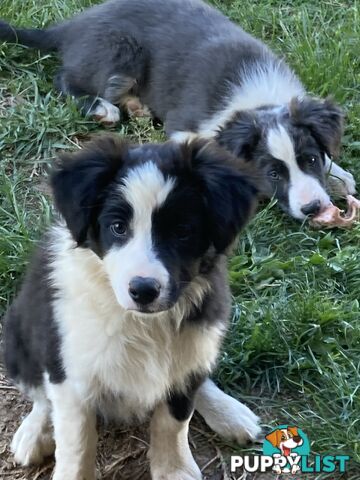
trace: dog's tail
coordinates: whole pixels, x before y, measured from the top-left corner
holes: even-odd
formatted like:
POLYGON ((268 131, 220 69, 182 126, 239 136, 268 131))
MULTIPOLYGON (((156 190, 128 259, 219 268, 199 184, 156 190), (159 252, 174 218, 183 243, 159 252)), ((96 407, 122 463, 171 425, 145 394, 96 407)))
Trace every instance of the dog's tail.
POLYGON ((36 29, 16 28, 1 20, 0 21, 0 40, 19 44, 33 48, 36 48, 45 51, 50 51, 58 49, 58 43, 53 31, 44 29, 36 29))

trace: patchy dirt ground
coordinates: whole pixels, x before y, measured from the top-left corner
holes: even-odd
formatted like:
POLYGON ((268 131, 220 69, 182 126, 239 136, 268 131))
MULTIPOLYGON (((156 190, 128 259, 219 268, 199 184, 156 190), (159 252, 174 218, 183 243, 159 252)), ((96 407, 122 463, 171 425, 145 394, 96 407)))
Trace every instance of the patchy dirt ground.
MULTIPOLYGON (((132 427, 121 428, 121 426, 100 424, 97 462, 101 480, 150 480, 148 465, 146 455, 149 439, 147 425, 132 427)), ((22 419, 30 411, 30 405, 4 375, 3 370, 0 365, 0 480, 50 480, 54 463, 52 458, 39 468, 21 468, 14 463, 9 447, 13 435, 20 424, 22 419)), ((195 416, 191 423, 190 442, 194 455, 204 475, 204 480, 234 480, 229 471, 229 464, 226 460, 232 450, 228 447, 220 446, 221 442, 217 436, 210 431, 199 417, 195 416)), ((268 475, 244 476, 240 478, 250 480, 275 479, 274 475, 268 475)))

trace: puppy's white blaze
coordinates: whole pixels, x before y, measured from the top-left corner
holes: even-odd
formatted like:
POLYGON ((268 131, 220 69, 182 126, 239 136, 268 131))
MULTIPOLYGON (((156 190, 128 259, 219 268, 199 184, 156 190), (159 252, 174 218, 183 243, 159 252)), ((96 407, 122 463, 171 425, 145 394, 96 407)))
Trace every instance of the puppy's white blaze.
POLYGON ((121 188, 122 193, 124 194, 125 198, 133 208, 135 221, 144 221, 144 213, 146 214, 163 204, 175 184, 174 178, 165 178, 155 163, 149 161, 142 165, 131 170, 123 182, 124 184, 121 188))
POLYGON ((241 72, 240 77, 241 81, 236 84, 229 84, 228 102, 222 110, 218 111, 209 119, 200 124, 198 131, 199 135, 206 138, 210 138, 232 118, 235 112, 253 109, 268 105, 284 105, 289 103, 293 97, 302 97, 305 93, 304 89, 295 75, 277 62, 272 63, 265 65, 261 63, 247 72, 241 72))
POLYGON ((269 150, 271 155, 276 158, 283 161, 290 167, 300 169, 297 165, 295 152, 293 144, 291 139, 289 135, 285 129, 282 125, 278 125, 277 127, 269 130, 267 140, 269 150))
POLYGON ((171 178, 166 179, 156 165, 152 162, 148 162, 143 165, 132 170, 125 179, 120 189, 127 202, 132 206, 133 216, 131 224, 132 238, 122 247, 112 247, 103 260, 119 304, 126 309, 135 309, 136 305, 130 296, 128 290, 131 279, 137 276, 155 278, 161 284, 161 292, 157 302, 161 302, 166 297, 169 280, 169 272, 157 257, 153 249, 152 234, 152 212, 163 204, 176 182, 171 178))
POLYGON ((307 216, 300 209, 314 200, 319 200, 321 204, 321 209, 325 208, 330 202, 330 198, 318 180, 314 177, 303 172, 298 165, 294 148, 292 141, 284 126, 278 125, 277 127, 269 130, 267 139, 267 143, 270 154, 275 158, 284 162, 288 168, 289 176, 289 182, 288 197, 290 213, 296 218, 303 219, 307 216))

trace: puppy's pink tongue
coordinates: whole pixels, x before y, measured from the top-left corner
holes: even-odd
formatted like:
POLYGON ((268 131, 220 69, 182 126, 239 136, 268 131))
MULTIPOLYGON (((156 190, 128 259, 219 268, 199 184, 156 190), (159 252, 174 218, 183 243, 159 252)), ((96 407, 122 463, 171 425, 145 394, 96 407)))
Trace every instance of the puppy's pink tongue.
POLYGON ((347 211, 345 212, 337 207, 333 204, 331 204, 324 210, 318 215, 314 217, 309 221, 311 225, 316 228, 331 228, 335 227, 344 228, 350 228, 356 221, 360 221, 360 201, 351 195, 347 195, 347 211))

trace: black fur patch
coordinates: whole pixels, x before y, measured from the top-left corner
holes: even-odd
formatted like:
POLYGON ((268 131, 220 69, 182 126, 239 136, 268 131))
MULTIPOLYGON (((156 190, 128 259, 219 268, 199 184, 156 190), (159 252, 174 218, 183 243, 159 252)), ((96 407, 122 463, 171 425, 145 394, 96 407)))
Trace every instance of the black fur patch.
POLYGON ((252 160, 257 146, 261 138, 262 133, 260 125, 258 123, 256 113, 247 111, 239 111, 234 116, 226 125, 224 128, 219 131, 216 138, 219 143, 237 156, 243 158, 248 161, 252 160))
POLYGON ((188 419, 191 415, 194 409, 194 398, 196 393, 198 389, 205 379, 204 375, 194 374, 190 378, 188 382, 188 387, 185 393, 179 391, 175 391, 170 394, 167 400, 169 408, 170 413, 176 420, 180 421, 184 421, 188 419))
MULTIPOLYGON (((99 214, 103 206, 109 184, 115 179, 116 173, 124 166, 124 158, 127 153, 126 143, 117 142, 114 137, 105 136, 98 139, 96 143, 92 143, 90 148, 85 148, 76 155, 66 154, 62 155, 51 177, 51 183, 54 194, 56 206, 65 219, 68 227, 74 238, 79 245, 84 245, 89 238, 89 228, 95 226, 99 214)), ((97 235, 96 231, 92 233, 97 235)))
POLYGON ((295 126, 308 129, 318 144, 321 150, 325 152, 330 157, 338 155, 343 131, 343 121, 344 115, 341 109, 329 99, 325 100, 320 100, 307 97, 303 99, 294 99, 290 106, 290 118, 295 126))
POLYGON ((23 283, 21 291, 9 309, 4 320, 4 335, 5 365, 10 375, 16 382, 20 382, 26 385, 35 387, 42 384, 44 371, 49 373, 50 382, 59 383, 65 379, 65 373, 62 364, 60 352, 61 345, 58 330, 53 318, 52 301, 56 292, 50 284, 49 277, 50 270, 49 263, 51 259, 47 250, 47 245, 44 241, 38 248, 23 283))

